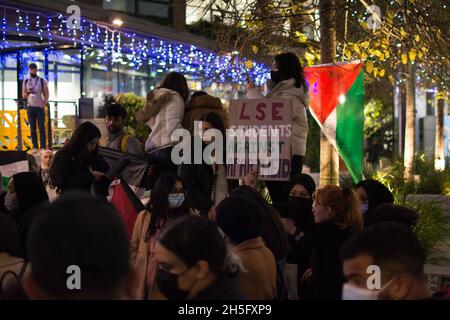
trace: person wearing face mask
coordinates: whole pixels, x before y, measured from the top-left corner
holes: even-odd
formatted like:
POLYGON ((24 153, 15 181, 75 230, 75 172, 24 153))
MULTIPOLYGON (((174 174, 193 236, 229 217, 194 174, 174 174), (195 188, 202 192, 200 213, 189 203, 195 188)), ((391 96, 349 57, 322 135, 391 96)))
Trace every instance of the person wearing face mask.
MULTIPOLYGON (((192 208, 199 212, 200 215, 214 219, 215 213, 215 206, 228 195, 230 191, 239 185, 237 180, 227 179, 225 162, 226 142, 224 138, 223 143, 223 158, 219 159, 216 155, 211 164, 206 163, 202 156, 202 164, 196 164, 194 160, 194 152, 192 152, 192 160, 190 164, 181 164, 178 169, 178 173, 181 179, 185 182, 186 186, 187 195, 192 205, 192 208)), ((201 138, 203 151, 211 141, 211 137, 208 133, 208 130, 213 129, 219 130, 223 137, 226 137, 224 124, 220 116, 217 113, 211 112, 202 116, 200 120, 200 126, 198 136, 194 136, 194 139, 201 138)), ((196 149, 194 140, 192 143, 192 150, 196 149)))
POLYGON ((306 174, 301 174, 292 178, 290 182, 291 187, 289 194, 288 202, 274 205, 283 219, 284 229, 288 237, 290 250, 286 260, 285 271, 286 282, 289 294, 289 299, 295 300, 299 298, 305 291, 310 289, 306 283, 302 284, 300 280, 304 272, 310 267, 311 245, 311 235, 314 230, 315 226, 312 210, 312 196, 316 188, 316 185, 312 177, 306 174))
POLYGON ((59 192, 63 193, 74 189, 86 191, 96 196, 105 197, 108 195, 108 187, 111 181, 106 177, 109 167, 103 157, 99 154, 98 145, 101 134, 98 128, 92 122, 84 122, 76 129, 68 143, 59 151, 55 155, 50 171, 50 178, 53 185, 57 187, 59 192))
POLYGON ((193 215, 180 218, 163 231, 158 239, 155 255, 158 266, 156 281, 159 289, 168 300, 242 300, 246 298, 238 288, 236 280, 241 268, 238 260, 227 246, 219 230, 212 222, 198 216, 193 215))
POLYGON ((139 213, 134 226, 130 243, 130 261, 137 271, 138 279, 138 284, 133 292, 136 299, 159 299, 163 298, 155 283, 155 279, 157 267, 157 263, 155 259, 155 250, 158 237, 163 229, 168 226, 177 218, 190 214, 190 206, 185 196, 183 184, 179 178, 172 172, 167 172, 159 177, 151 193, 150 200, 145 210, 139 213))
POLYGON ((342 288, 342 300, 418 300, 431 299, 432 296, 428 289, 428 282, 424 272, 424 265, 427 257, 424 247, 413 231, 409 227, 393 222, 384 222, 369 227, 355 234, 345 242, 340 253, 343 263, 343 273, 347 281, 342 288), (380 272, 378 280, 374 278, 374 271, 368 272, 368 268, 373 265, 378 266, 380 272))
POLYGON ((40 148, 45 150, 46 146, 45 117, 44 109, 49 99, 48 81, 47 80, 37 75, 38 69, 37 65, 34 63, 29 64, 29 76, 24 79, 22 86, 22 98, 27 100, 27 113, 30 126, 33 148, 35 149, 39 149, 38 139, 37 141, 36 122, 38 124, 40 140, 40 148))
POLYGON ((353 234, 361 230, 363 225, 362 216, 359 210, 359 205, 358 200, 354 191, 348 188, 343 188, 333 185, 328 185, 315 191, 313 195, 313 210, 314 220, 317 225, 311 237, 311 246, 312 250, 311 259, 311 268, 306 271, 301 280, 311 284, 312 288, 312 296, 307 298, 326 300, 335 300, 340 299, 342 292, 342 287, 344 280, 342 273, 342 266, 339 255, 340 249, 345 241, 353 234))
MULTIPOLYGON (((306 150, 307 137, 309 129, 307 115, 307 110, 309 103, 308 89, 305 81, 303 69, 299 60, 295 54, 287 52, 275 56, 271 73, 271 79, 266 83, 269 90, 264 97, 249 78, 248 87, 247 98, 251 99, 264 98, 277 99, 284 98, 291 99, 293 104, 293 109, 291 151, 292 156, 291 163, 291 177, 302 173, 303 160, 306 150)), ((278 203, 285 202, 289 186, 286 182, 274 182, 268 181, 266 183, 270 193, 273 202, 278 203)))
POLYGON ((366 179, 368 180, 363 180, 357 183, 355 187, 355 191, 358 196, 360 204, 360 210, 363 215, 369 210, 381 204, 394 204, 394 198, 392 194, 388 188, 378 181, 371 179, 366 179))

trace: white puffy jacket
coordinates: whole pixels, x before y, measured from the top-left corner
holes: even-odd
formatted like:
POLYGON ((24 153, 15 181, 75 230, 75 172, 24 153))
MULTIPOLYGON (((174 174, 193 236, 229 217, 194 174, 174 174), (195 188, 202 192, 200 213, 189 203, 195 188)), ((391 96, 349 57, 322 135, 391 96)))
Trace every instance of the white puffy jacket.
POLYGON ((151 128, 151 132, 148 137, 145 144, 145 151, 147 152, 160 147, 172 144, 171 140, 171 136, 174 130, 182 127, 182 123, 184 115, 185 104, 181 96, 175 91, 164 88, 158 88, 153 91, 153 96, 147 103, 146 107, 140 110, 136 114, 136 119, 140 122, 145 122, 151 128))
MULTIPOLYGON (((293 102, 293 122, 291 144, 292 155, 304 156, 306 152, 306 147, 307 137, 309 129, 306 109, 309 105, 309 99, 308 90, 302 87, 300 88, 295 87, 295 79, 293 78, 282 81, 274 86, 265 96, 262 95, 258 88, 250 89, 247 94, 247 98, 251 99, 264 98, 271 98, 275 99, 280 98, 291 98, 293 102)), ((268 86, 270 87, 271 82, 269 79, 268 86)))

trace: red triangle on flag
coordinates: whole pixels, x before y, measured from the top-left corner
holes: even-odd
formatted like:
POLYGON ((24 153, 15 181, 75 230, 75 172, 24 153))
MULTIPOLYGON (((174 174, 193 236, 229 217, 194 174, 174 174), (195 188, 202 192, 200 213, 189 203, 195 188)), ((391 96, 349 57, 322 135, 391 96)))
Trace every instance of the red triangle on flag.
POLYGON ((306 80, 309 87, 310 110, 312 110, 322 125, 328 117, 337 106, 339 102, 339 96, 344 95, 345 96, 359 74, 363 64, 358 62, 359 63, 351 63, 336 65, 306 67, 304 68, 306 80))

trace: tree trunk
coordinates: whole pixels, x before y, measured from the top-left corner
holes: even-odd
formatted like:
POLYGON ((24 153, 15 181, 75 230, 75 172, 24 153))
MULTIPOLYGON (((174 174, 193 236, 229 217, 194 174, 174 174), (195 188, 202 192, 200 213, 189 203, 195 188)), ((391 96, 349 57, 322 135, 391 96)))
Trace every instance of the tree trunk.
MULTIPOLYGON (((320 8, 320 31, 321 37, 320 41, 321 49, 321 63, 333 63, 336 55, 336 12, 337 0, 320 0, 319 4, 320 8)), ((330 184, 339 184, 339 157, 337 152, 321 132, 320 149, 320 187, 330 184)))
POLYGON ((409 182, 413 182, 414 180, 415 136, 415 76, 414 67, 411 63, 408 66, 408 77, 406 83, 406 108, 405 131, 405 149, 404 153, 405 179, 409 182))
POLYGON ((445 168, 444 140, 444 99, 439 99, 437 104, 436 121, 436 129, 435 152, 435 170, 444 170, 445 168))

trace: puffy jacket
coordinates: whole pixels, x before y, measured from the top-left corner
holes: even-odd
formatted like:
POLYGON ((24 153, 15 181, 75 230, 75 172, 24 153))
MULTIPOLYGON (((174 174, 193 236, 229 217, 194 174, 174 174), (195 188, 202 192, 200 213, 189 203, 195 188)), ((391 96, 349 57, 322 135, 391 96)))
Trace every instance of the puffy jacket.
POLYGON ((221 100, 219 98, 208 95, 202 95, 191 99, 188 105, 187 105, 183 121, 183 127, 190 131, 191 134, 193 134, 194 125, 194 121, 199 121, 201 117, 205 114, 212 112, 217 113, 222 119, 224 123, 225 128, 228 128, 228 115, 226 111, 223 107, 221 100))
POLYGON ((182 123, 184 114, 185 104, 181 96, 175 91, 164 88, 158 88, 149 93, 146 106, 135 114, 138 122, 144 122, 152 129, 145 144, 145 150, 147 152, 160 147, 172 144, 171 140, 171 136, 174 130, 182 127, 182 123))
MULTIPOLYGON (((251 99, 264 98, 270 98, 274 99, 281 98, 291 98, 293 102, 293 122, 291 142, 292 155, 297 155, 304 156, 306 152, 306 147, 307 137, 309 129, 306 109, 309 105, 309 98, 307 89, 302 87, 300 88, 295 87, 295 79, 292 78, 287 80, 282 81, 274 86, 265 96, 262 95, 258 88, 250 89, 247 94, 247 98, 251 99)), ((268 86, 271 87, 271 81, 269 81, 268 86)))

